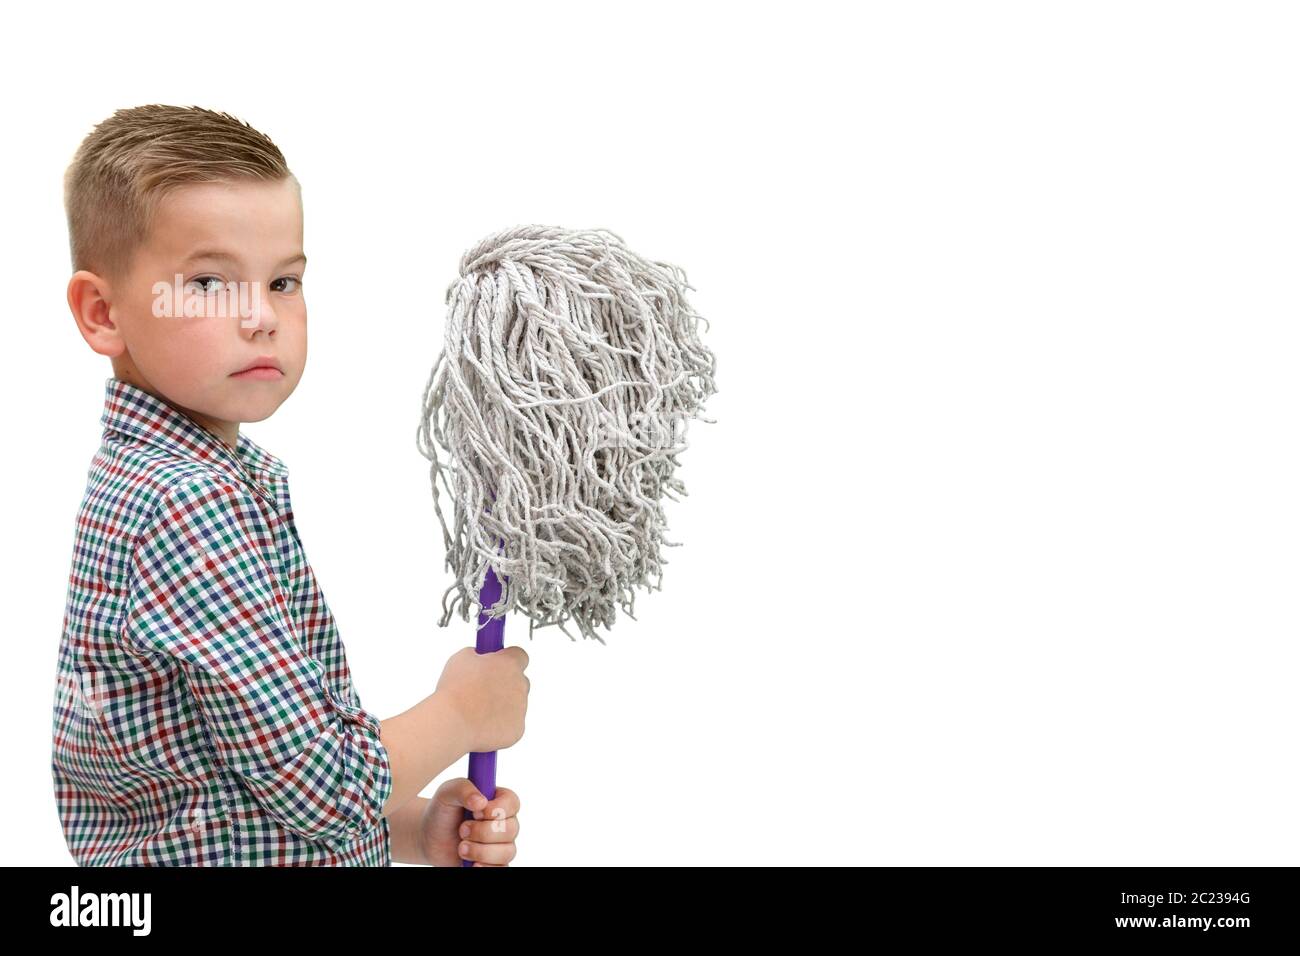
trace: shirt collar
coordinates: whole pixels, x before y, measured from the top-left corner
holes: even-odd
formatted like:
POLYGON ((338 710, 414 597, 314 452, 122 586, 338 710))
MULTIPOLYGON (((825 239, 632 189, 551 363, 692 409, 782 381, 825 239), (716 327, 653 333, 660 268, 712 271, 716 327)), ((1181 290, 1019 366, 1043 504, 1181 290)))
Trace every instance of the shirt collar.
POLYGON ((172 451, 180 456, 223 466, 236 477, 252 479, 259 491, 262 483, 270 484, 287 477, 288 470, 284 463, 241 433, 234 449, 216 435, 167 402, 137 386, 115 377, 108 377, 105 384, 105 401, 101 421, 105 430, 127 435, 172 451))

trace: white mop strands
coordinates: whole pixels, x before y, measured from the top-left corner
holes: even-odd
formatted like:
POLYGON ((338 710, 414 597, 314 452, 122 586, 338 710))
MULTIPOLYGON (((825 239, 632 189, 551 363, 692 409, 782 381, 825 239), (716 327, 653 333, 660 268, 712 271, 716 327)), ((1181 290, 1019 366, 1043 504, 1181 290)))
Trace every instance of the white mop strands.
POLYGON ((535 627, 560 626, 572 618, 583 635, 603 642, 595 627, 612 628, 619 606, 631 617, 637 588, 661 589, 666 541, 663 499, 687 492, 675 474, 689 421, 698 417, 715 389, 716 357, 699 339, 700 316, 688 305, 686 273, 675 265, 641 258, 628 250, 619 236, 605 229, 571 230, 529 224, 488 237, 462 256, 458 277, 447 289, 448 312, 444 344, 425 389, 417 446, 429 461, 434 504, 444 534, 447 567, 457 578, 443 595, 443 627, 457 610, 464 621, 481 610, 496 618, 516 609, 530 617, 530 639, 535 627), (501 600, 486 609, 477 600, 490 563, 504 584, 501 600), (439 479, 454 506, 450 528, 440 501, 439 479))

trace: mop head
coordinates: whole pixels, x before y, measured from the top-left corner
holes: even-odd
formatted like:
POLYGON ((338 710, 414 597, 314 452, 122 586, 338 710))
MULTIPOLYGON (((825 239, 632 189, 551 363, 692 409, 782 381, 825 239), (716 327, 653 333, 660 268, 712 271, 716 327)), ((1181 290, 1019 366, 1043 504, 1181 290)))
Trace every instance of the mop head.
POLYGON ((676 473, 690 419, 700 418, 705 400, 715 392, 716 357, 698 338, 699 316, 686 301, 686 273, 676 265, 640 258, 609 230, 569 230, 530 224, 492 235, 465 253, 446 295, 448 310, 444 344, 425 389, 417 445, 429 461, 435 508, 444 535, 447 567, 457 578, 443 595, 443 627, 457 610, 467 622, 472 611, 493 619, 517 609, 530 618, 529 638, 537 627, 556 625, 574 641, 564 622, 572 619, 584 637, 602 641, 596 627, 611 629, 619 606, 632 618, 636 587, 661 591, 667 542, 663 500, 687 493, 676 473), (484 608, 477 599, 490 565, 503 585, 500 601, 484 608), (454 507, 450 528, 443 509, 439 482, 454 507))

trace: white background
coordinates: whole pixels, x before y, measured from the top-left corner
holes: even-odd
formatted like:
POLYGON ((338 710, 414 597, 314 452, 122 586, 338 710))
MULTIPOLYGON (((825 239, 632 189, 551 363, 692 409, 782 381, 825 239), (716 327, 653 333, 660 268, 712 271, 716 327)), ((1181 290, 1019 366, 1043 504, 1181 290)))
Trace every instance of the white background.
MULTIPOLYGON (((516 864, 884 864, 1293 865, 1300 862, 1296 751, 1300 464, 1296 443, 1300 178, 1298 22, 1286 3, 656 4, 294 5, 91 4, 23 7, 0 72, 4 112, 2 265, 10 341, 3 373, 6 651, 4 863, 68 864, 48 770, 56 658, 76 512, 98 435, 108 361, 84 345, 65 303, 69 267, 60 178, 80 139, 117 108, 157 102, 225 109, 270 135, 304 186, 311 346, 299 391, 270 419, 243 430, 289 464, 300 534, 340 625, 363 705, 388 718, 432 692, 444 659, 473 638, 468 624, 436 627, 447 579, 425 462, 414 445, 422 390, 441 340, 443 293, 462 251, 488 233, 523 222, 614 229, 639 253, 685 267, 719 361, 719 392, 681 461, 690 498, 668 506, 674 550, 664 584, 599 644, 541 630, 532 642, 527 735, 501 756, 498 782, 522 796, 516 864)), ((506 641, 527 640, 527 620, 511 617, 506 641)))

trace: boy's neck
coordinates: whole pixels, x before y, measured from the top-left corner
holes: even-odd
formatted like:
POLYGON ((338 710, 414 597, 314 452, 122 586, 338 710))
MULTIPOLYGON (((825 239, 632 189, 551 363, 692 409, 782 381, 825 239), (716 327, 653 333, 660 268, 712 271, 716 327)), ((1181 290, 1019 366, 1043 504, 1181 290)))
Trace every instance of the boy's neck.
POLYGON ((172 404, 202 427, 214 434, 233 450, 237 450, 239 422, 221 422, 208 418, 190 410, 172 404))
POLYGON ((114 376, 147 392, 188 417, 198 425, 216 436, 233 451, 237 451, 240 423, 222 421, 214 419, 180 405, 163 395, 155 388, 130 371, 114 369, 114 376))

